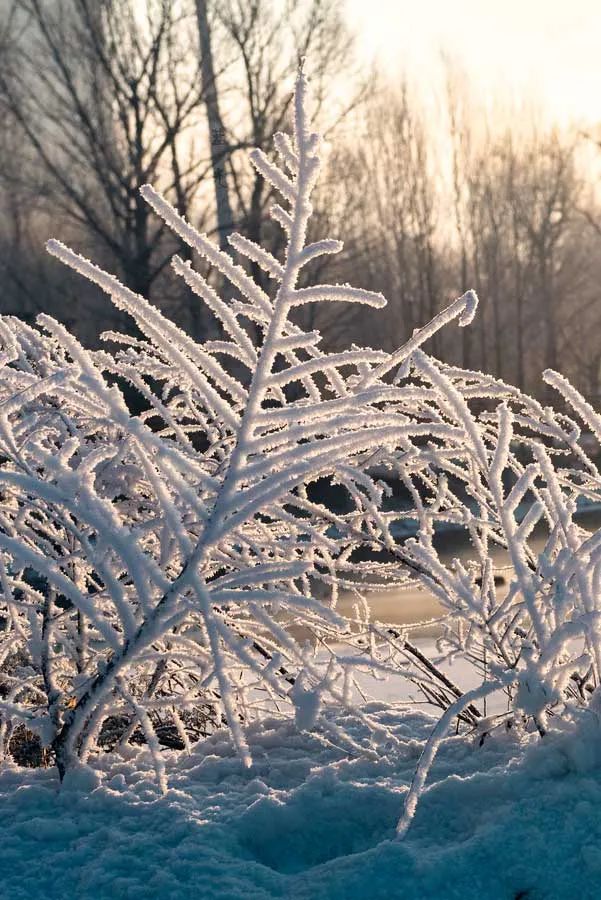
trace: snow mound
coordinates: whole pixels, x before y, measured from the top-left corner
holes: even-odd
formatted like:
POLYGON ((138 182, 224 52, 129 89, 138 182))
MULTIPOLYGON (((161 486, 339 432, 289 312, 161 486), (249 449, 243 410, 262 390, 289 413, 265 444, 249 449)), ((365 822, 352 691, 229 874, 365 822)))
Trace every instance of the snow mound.
POLYGON ((549 733, 543 741, 526 748, 512 735, 492 735, 482 745, 452 736, 444 742, 410 832, 401 844, 392 842, 395 821, 420 750, 433 722, 426 715, 394 712, 374 705, 373 712, 407 740, 403 752, 384 760, 353 759, 321 735, 298 735, 291 725, 271 723, 250 733, 254 763, 251 770, 244 769, 226 732, 218 733, 183 759, 165 754, 171 787, 165 796, 157 788, 149 753, 128 761, 107 757, 98 768, 78 771, 62 789, 53 770, 25 770, 7 766, 0 772, 0 797, 4 826, 0 848, 1 896, 15 900, 119 900, 213 900, 350 900, 481 900, 569 900, 594 900, 601 896, 601 773, 593 746, 599 741, 599 724, 587 717, 576 734, 549 733), (577 757, 572 749, 576 742, 583 748, 577 757))

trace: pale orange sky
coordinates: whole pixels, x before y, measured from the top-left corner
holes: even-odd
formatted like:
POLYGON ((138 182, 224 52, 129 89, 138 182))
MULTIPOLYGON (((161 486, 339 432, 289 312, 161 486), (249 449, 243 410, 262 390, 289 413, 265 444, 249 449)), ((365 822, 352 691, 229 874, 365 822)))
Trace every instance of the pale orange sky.
POLYGON ((391 75, 404 69, 410 77, 435 90, 440 74, 440 51, 443 47, 458 60, 484 99, 499 91, 519 104, 533 102, 562 125, 573 119, 601 123, 601 0, 366 0, 346 0, 349 24, 357 31, 360 49, 368 56, 375 54, 391 75))

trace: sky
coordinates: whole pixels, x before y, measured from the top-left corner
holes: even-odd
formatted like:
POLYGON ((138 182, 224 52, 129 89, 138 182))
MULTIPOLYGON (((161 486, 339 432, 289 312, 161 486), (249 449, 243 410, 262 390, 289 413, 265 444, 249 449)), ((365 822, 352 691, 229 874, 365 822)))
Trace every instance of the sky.
POLYGON ((376 55, 382 66, 392 76, 404 70, 421 84, 434 89, 441 70, 441 49, 452 56, 470 78, 470 82, 485 102, 500 95, 510 103, 538 107, 546 117, 564 126, 573 120, 586 123, 601 122, 601 0, 367 0, 346 0, 347 22, 357 33, 360 51, 367 57, 376 55))

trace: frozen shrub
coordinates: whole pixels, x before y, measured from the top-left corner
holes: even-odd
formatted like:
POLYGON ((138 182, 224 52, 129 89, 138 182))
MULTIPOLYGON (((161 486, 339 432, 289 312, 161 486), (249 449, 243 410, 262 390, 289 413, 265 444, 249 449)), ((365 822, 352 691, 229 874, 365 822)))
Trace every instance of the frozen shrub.
MULTIPOLYGON (((221 338, 197 344, 139 296, 58 242, 49 241, 48 251, 102 287, 118 307, 130 314, 143 337, 108 334, 117 352, 88 352, 51 317, 39 316, 37 330, 15 319, 3 319, 0 428, 2 511, 0 572, 6 623, 1 642, 3 657, 17 648, 25 660, 17 672, 5 672, 6 691, 0 705, 5 738, 18 722, 39 733, 44 745, 53 748, 60 772, 98 747, 99 737, 125 721, 121 742, 143 731, 163 779, 157 724, 171 723, 187 747, 190 715, 228 724, 243 762, 250 764, 243 725, 266 711, 294 715, 300 728, 321 724, 348 748, 360 749, 321 714, 326 703, 351 704, 354 668, 366 659, 340 653, 340 645, 366 627, 363 612, 357 627, 336 611, 339 584, 360 584, 368 566, 353 559, 357 547, 395 547, 381 503, 385 487, 371 474, 375 464, 417 455, 420 442, 453 440, 452 430, 409 389, 395 384, 394 373, 434 330, 456 317, 466 321, 476 307, 474 294, 459 299, 395 355, 355 347, 335 355, 320 349, 320 333, 302 331, 290 318, 296 306, 322 301, 384 305, 383 296, 344 285, 296 286, 300 271, 319 256, 339 252, 340 242, 328 239, 306 245, 311 193, 319 172, 319 137, 307 128, 304 78, 301 74, 296 88, 293 140, 281 133, 274 137, 282 168, 255 150, 251 161, 283 196, 270 212, 287 237, 282 261, 238 234, 229 239, 240 256, 257 263, 271 276, 273 292, 264 292, 239 265, 191 226, 148 185, 141 192, 172 230, 231 281, 236 296, 227 304, 191 266, 175 256, 173 269, 220 322, 221 338), (347 493, 346 513, 337 513, 311 498, 308 486, 321 477, 333 478, 347 493), (118 386, 125 381, 137 391, 146 409, 134 416, 118 386)), ((404 581, 409 574, 399 555, 398 563, 383 565, 382 578, 404 581)))
POLYGON ((153 753, 160 781, 165 781, 160 745, 187 748, 190 740, 226 723, 244 764, 251 765, 244 725, 262 715, 288 715, 303 729, 318 728, 349 751, 374 753, 383 738, 389 754, 397 741, 358 703, 356 672, 402 672, 444 710, 417 769, 398 834, 406 832, 441 736, 455 716, 472 725, 482 716, 478 703, 494 690, 508 693, 507 722, 545 734, 549 713, 569 719, 586 706, 600 679, 601 534, 592 535, 574 521, 578 504, 601 497, 600 474, 581 448, 581 425, 601 438, 599 418, 570 385, 554 372, 545 375, 574 409, 574 421, 481 373, 452 368, 426 355, 421 346, 440 328, 453 322, 469 326, 478 302, 472 291, 455 301, 393 353, 354 346, 336 354, 322 349, 319 331, 302 331, 291 315, 300 304, 344 301, 382 307, 383 296, 346 285, 315 284, 299 288, 299 274, 319 256, 340 252, 338 240, 306 241, 311 192, 319 173, 319 138, 306 123, 306 80, 301 73, 296 86, 293 136, 275 135, 279 166, 255 150, 250 160, 283 198, 270 212, 287 237, 281 260, 237 233, 229 239, 236 253, 266 271, 273 289, 264 292, 241 266, 185 221, 150 185, 141 189, 146 200, 179 237, 232 283, 226 302, 192 266, 175 256, 172 268, 219 322, 218 336, 197 344, 141 297, 57 241, 49 242, 48 251, 101 287, 136 324, 140 337, 106 334, 116 351, 87 352, 56 320, 40 315, 37 329, 9 317, 1 320, 0 417, 0 579, 2 590, 0 740, 6 753, 17 730, 39 736, 40 746, 51 749, 61 774, 92 752, 143 739, 153 753), (467 655, 483 668, 482 685, 464 695, 399 630, 371 620, 364 589, 389 588, 416 582, 434 593, 445 611, 443 643, 451 653, 467 655), (441 526, 451 524, 468 534, 473 549, 464 562, 445 563, 434 539, 441 526), (353 707, 371 737, 362 745, 328 713, 332 707, 353 707), (347 498, 338 509, 316 499, 310 486, 326 478, 347 498), (389 479, 398 480, 412 501, 412 509, 391 509, 384 503, 389 479), (494 574, 494 547, 504 548, 509 561, 503 584, 494 574), (358 604, 345 616, 337 608, 341 587, 355 592, 358 604), (407 518, 419 520, 415 538, 394 540, 407 518), (135 415, 123 399, 124 381, 140 396, 135 415))
MULTIPOLYGON (((413 375, 430 379, 446 399, 447 415, 465 432, 467 452, 463 459, 436 460, 431 502, 426 503, 415 493, 420 525, 417 537, 404 543, 404 551, 421 581, 436 595, 445 611, 443 642, 450 654, 465 656, 483 671, 482 686, 450 701, 426 747, 409 795, 398 832, 406 832, 437 747, 453 717, 491 693, 502 690, 507 694, 507 711, 480 724, 481 734, 500 725, 546 733, 549 714, 564 719, 577 718, 601 680, 601 532, 592 533, 576 521, 574 514, 588 503, 601 500, 601 477, 596 467, 580 448, 581 427, 573 420, 544 407, 516 390, 483 375, 454 369, 415 354, 413 375), (433 539, 438 526, 448 520, 465 531, 471 544, 463 560, 444 561, 433 539), (504 550, 503 578, 495 578, 493 551, 504 550), (474 415, 469 404, 481 409, 488 400, 490 411, 474 415)), ((600 435, 599 417, 560 375, 547 371, 544 378, 561 392, 589 433, 600 435)))

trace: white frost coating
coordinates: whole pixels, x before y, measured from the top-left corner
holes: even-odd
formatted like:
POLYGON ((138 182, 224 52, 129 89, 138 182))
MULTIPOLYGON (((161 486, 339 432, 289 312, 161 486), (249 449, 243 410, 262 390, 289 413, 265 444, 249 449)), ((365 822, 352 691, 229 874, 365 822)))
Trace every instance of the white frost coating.
MULTIPOLYGON (((454 717, 472 728, 484 712, 479 700, 501 683, 509 689, 507 713, 487 723, 543 732, 587 707, 592 688, 601 682, 601 534, 585 530, 575 515, 580 503, 601 500, 601 477, 579 444, 577 423, 489 376, 441 364, 420 349, 427 339, 454 321, 466 326, 475 313, 477 297, 469 291, 442 310, 395 353, 357 347, 333 354, 322 348, 319 332, 303 330, 290 319, 295 306, 305 302, 341 301, 383 306, 384 297, 368 290, 329 284, 298 286, 302 269, 316 257, 342 249, 333 238, 306 244, 313 186, 319 173, 318 140, 306 121, 306 79, 300 74, 295 92, 293 140, 280 136, 275 143, 288 173, 259 153, 254 161, 284 197, 271 213, 288 235, 281 259, 237 234, 230 241, 239 253, 263 267, 275 279, 268 293, 148 185, 141 192, 165 223, 231 282, 234 296, 224 301, 192 266, 175 257, 173 270, 222 325, 219 339, 198 343, 107 273, 54 240, 48 251, 101 287, 137 323, 141 338, 118 335, 116 351, 87 352, 57 321, 42 315, 36 329, 9 316, 0 320, 0 664, 4 688, 0 708, 0 751, 11 755, 11 736, 19 724, 44 736, 63 773, 83 760, 143 736, 162 784, 166 783, 162 747, 189 743, 227 724, 243 765, 252 764, 247 731, 265 716, 286 716, 301 729, 318 730, 349 753, 388 753, 403 742, 359 701, 365 694, 365 673, 403 675, 444 715, 420 761, 400 831, 405 832, 423 789, 440 736, 454 717), (432 592, 442 606, 443 647, 480 667, 483 686, 466 696, 396 628, 371 622, 365 584, 382 591, 418 584, 432 592), (435 535, 440 528, 457 529, 470 549, 460 562, 439 556, 435 535), (369 740, 360 743, 331 710, 353 705, 369 740), (315 487, 329 480, 344 501, 334 510, 315 487), (126 381, 139 396, 142 413, 132 414, 119 387, 126 381), (344 589, 355 601, 341 603, 344 589)), ((560 375, 546 374, 588 428, 599 433, 599 416, 560 375)))
POLYGON ((312 287, 302 288, 293 292, 291 300, 294 305, 302 305, 306 303, 320 301, 339 301, 354 302, 371 306, 377 308, 383 308, 386 304, 386 300, 380 293, 353 288, 348 285, 317 285, 312 287))
POLYGON ((460 298, 465 304, 464 309, 459 316, 458 323, 462 328, 472 323, 476 313, 478 304, 478 298, 476 292, 473 290, 469 290, 460 298))
POLYGON ((228 241, 232 247, 247 258, 256 262, 268 273, 279 281, 283 279, 284 269, 273 256, 255 243, 239 234, 235 233, 228 237, 228 241))
POLYGON ((503 681, 493 681, 467 692, 447 708, 429 737, 422 753, 405 801, 403 814, 398 823, 396 830, 397 838, 403 838, 408 830, 416 810, 420 795, 423 790, 428 773, 443 740, 454 718, 470 704, 500 689, 503 685, 503 681))
POLYGON ((551 369, 548 369, 543 372, 543 380, 548 384, 554 387, 572 406, 585 423, 591 430, 600 442, 601 440, 601 417, 573 386, 569 382, 565 377, 551 369))

